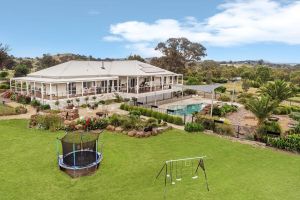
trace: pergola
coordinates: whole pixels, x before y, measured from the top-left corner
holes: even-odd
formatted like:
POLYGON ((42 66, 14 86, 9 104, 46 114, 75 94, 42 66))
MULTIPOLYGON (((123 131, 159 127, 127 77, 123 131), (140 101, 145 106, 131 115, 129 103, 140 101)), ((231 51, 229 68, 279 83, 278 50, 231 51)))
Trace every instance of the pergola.
POLYGON ((222 84, 216 83, 217 84, 203 85, 176 85, 175 87, 181 88, 182 92, 183 95, 183 90, 188 89, 194 90, 202 92, 211 93, 211 115, 212 117, 213 105, 214 99, 213 101, 214 94, 215 89, 221 86, 222 86, 222 84))

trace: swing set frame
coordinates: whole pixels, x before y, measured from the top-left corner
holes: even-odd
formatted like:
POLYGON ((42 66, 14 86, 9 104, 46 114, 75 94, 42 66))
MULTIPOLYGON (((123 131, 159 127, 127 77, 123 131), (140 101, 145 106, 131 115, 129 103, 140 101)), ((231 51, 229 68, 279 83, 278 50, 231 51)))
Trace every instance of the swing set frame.
POLYGON ((201 157, 196 157, 184 158, 173 160, 166 160, 156 177, 156 181, 158 179, 163 172, 164 171, 165 171, 164 176, 164 184, 165 188, 164 193, 166 194, 167 183, 168 181, 168 177, 170 177, 170 181, 171 185, 174 185, 175 183, 173 180, 173 174, 174 162, 175 164, 176 181, 181 181, 181 178, 178 178, 177 174, 178 172, 178 163, 181 162, 181 177, 182 175, 183 164, 185 161, 185 166, 191 166, 186 164, 189 163, 192 165, 192 176, 193 174, 192 179, 194 179, 198 178, 197 174, 200 167, 202 170, 205 178, 206 188, 208 192, 209 190, 208 183, 204 163, 204 158, 206 158, 206 156, 199 156, 201 157), (193 171, 193 165, 195 160, 197 160, 197 167, 195 171, 193 171))

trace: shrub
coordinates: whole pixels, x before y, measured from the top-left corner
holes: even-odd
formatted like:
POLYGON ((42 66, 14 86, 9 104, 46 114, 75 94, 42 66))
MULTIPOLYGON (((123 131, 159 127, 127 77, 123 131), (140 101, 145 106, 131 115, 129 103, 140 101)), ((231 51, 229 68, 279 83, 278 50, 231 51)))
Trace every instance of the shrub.
POLYGON ((215 126, 214 120, 215 119, 211 117, 198 114, 197 116, 196 114, 196 117, 195 122, 198 123, 202 124, 203 127, 208 130, 213 130, 215 126))
POLYGON ((226 83, 229 81, 225 78, 221 77, 222 78, 212 78, 212 81, 215 83, 226 83))
POLYGON ((224 116, 225 116, 226 113, 225 112, 221 107, 215 106, 214 105, 212 113, 214 117, 215 116, 221 116, 219 117, 224 116))
POLYGON ((16 99, 16 94, 12 93, 14 94, 11 94, 10 98, 9 96, 10 100, 15 101, 16 99))
POLYGON ((102 119, 98 119, 96 122, 96 125, 95 125, 97 129, 104 129, 108 126, 109 122, 110 121, 106 118, 100 118, 102 119))
POLYGON ((215 124, 214 132, 221 135, 225 135, 234 136, 234 130, 232 126, 227 124, 222 124, 216 123, 218 124, 215 124))
POLYGON ((135 117, 139 118, 141 114, 142 113, 138 110, 133 110, 129 112, 129 115, 135 117))
POLYGON ((7 91, 3 93, 2 96, 4 98, 10 98, 14 93, 11 91, 7 91))
POLYGON ((18 114, 23 114, 27 113, 27 109, 23 106, 18 106, 15 108, 15 112, 18 114))
POLYGON ((194 95, 198 92, 195 90, 189 89, 185 89, 183 92, 184 95, 194 95))
POLYGON ((1 71, 0 73, 0 77, 3 78, 7 77, 9 74, 9 73, 5 71, 1 71))
POLYGON ((291 118, 297 121, 300 121, 300 112, 293 112, 288 116, 291 118))
POLYGON ((222 110, 223 109, 225 113, 236 112, 237 112, 238 108, 236 105, 230 105, 226 104, 222 106, 222 110))
POLYGON ((155 118, 157 119, 167 121, 165 122, 173 123, 177 125, 182 125, 184 124, 182 118, 178 116, 169 115, 164 113, 162 113, 145 108, 142 107, 132 106, 125 104, 121 104, 120 109, 126 110, 131 112, 134 111, 139 111, 141 114, 142 115, 155 118))
POLYGON ((204 130, 204 127, 199 123, 186 123, 184 129, 185 131, 190 132, 200 132, 204 130))
POLYGON ((197 85, 201 84, 202 81, 198 78, 196 77, 191 76, 189 77, 188 78, 186 84, 189 85, 197 85))
POLYGON ((38 100, 34 99, 33 99, 30 104, 32 105, 30 106, 37 107, 41 105, 41 104, 38 100))
POLYGON ((219 87, 214 90, 216 92, 225 93, 226 91, 226 87, 222 86, 219 87))
POLYGON ((278 138, 271 137, 267 137, 266 140, 266 144, 273 147, 281 149, 284 149, 290 151, 300 152, 300 134, 292 134, 294 135, 289 135, 285 137, 276 137, 278 138))
POLYGON ((40 105, 40 109, 43 110, 49 110, 50 109, 50 105, 48 104, 42 104, 44 105, 40 105))
POLYGON ((62 125, 62 118, 59 116, 55 114, 47 114, 45 115, 39 115, 36 117, 36 121, 38 128, 40 128, 46 130, 55 131, 60 129, 62 125))
POLYGON ((158 120, 154 118, 150 118, 146 121, 145 125, 146 127, 150 127, 155 128, 153 127, 158 127, 158 120))
POLYGON ((122 116, 117 114, 113 114, 109 119, 109 124, 113 125, 114 126, 121 126, 123 121, 124 120, 122 116))
POLYGON ((280 135, 281 131, 281 128, 278 122, 270 121, 272 122, 267 121, 259 127, 257 131, 259 134, 264 135, 268 134, 268 132, 279 133, 280 135))
POLYGON ((276 108, 275 108, 273 112, 273 114, 280 115, 287 115, 291 113, 291 108, 287 106, 280 106, 276 108))
POLYGON ((4 83, 0 84, 0 89, 9 89, 11 87, 7 84, 4 83))
POLYGON ((218 99, 220 101, 228 102, 232 100, 231 99, 228 95, 223 94, 221 95, 220 96, 218 99))
POLYGON ((300 112, 300 106, 292 106, 290 107, 292 112, 300 112))
POLYGON ((30 96, 20 95, 21 94, 17 95, 16 96, 15 100, 19 103, 24 104, 30 104, 31 100, 31 97, 30 96))
POLYGON ((183 125, 184 123, 182 118, 180 117, 174 117, 174 124, 179 125, 183 125))

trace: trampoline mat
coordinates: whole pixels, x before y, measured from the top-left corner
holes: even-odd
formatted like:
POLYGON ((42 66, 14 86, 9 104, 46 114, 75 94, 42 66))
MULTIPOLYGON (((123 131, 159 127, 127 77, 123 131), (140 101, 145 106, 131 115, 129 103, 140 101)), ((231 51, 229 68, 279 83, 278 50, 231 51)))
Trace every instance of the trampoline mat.
POLYGON ((99 159, 99 155, 94 151, 75 151, 77 152, 72 152, 68 154, 63 157, 63 163, 68 166, 72 167, 76 166, 77 167, 84 167, 89 165, 95 162, 99 159))

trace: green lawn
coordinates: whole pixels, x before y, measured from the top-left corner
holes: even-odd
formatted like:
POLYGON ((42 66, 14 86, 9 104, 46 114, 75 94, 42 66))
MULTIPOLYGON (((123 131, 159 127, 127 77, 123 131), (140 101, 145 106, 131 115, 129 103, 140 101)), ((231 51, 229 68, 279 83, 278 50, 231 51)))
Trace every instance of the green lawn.
POLYGON ((15 109, 12 107, 5 105, 4 106, 1 102, 0 104, 0 116, 7 115, 11 115, 16 114, 15 109))
POLYGON ((141 139, 133 138, 124 135, 108 133, 107 132, 100 136, 104 145, 104 159, 99 171, 95 175, 78 179, 72 179, 58 169, 56 161, 55 142, 57 135, 62 137, 63 133, 54 133, 27 128, 27 120, 11 120, 9 121, 0 121, 0 199, 43 199, 107 199, 144 200, 163 199, 163 178, 155 182, 155 176, 162 165, 164 160, 201 155, 207 155, 206 166, 211 192, 206 191, 203 178, 194 180, 189 177, 173 186, 168 186, 167 199, 211 199, 234 200, 259 199, 268 200, 299 199, 300 195, 300 156, 267 149, 256 148, 249 146, 202 134, 190 134, 177 130, 172 130, 159 136, 141 139))

